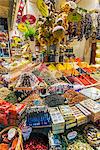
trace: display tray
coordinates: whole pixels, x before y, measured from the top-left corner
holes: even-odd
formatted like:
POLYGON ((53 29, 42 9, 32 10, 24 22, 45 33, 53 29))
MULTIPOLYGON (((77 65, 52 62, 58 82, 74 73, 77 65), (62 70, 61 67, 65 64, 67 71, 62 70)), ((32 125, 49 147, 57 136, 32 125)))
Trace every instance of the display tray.
POLYGON ((84 78, 90 82, 90 83, 95 84, 97 83, 97 80, 96 80, 92 77, 89 75, 83 75, 84 78))
POLYGON ((94 73, 96 74, 91 74, 92 77, 98 81, 100 80, 100 73, 94 73))
POLYGON ((86 80, 88 79, 83 76, 85 75, 81 75, 76 77, 84 86, 86 86, 93 84, 88 80, 86 80))
POLYGON ((27 72, 33 69, 36 65, 37 64, 29 64, 27 65, 21 69, 14 71, 16 72, 10 73, 9 83, 12 83, 17 80, 19 76, 20 76, 22 72, 27 72))
POLYGON ((83 70, 88 73, 92 73, 93 70, 90 68, 84 67, 83 70))
POLYGON ((80 80, 79 81, 77 77, 73 76, 68 76, 67 78, 71 83, 72 84, 78 84, 83 85, 83 84, 80 80))
POLYGON ((80 93, 94 100, 100 99, 100 90, 94 87, 89 88, 85 89, 84 89, 80 91, 80 93))

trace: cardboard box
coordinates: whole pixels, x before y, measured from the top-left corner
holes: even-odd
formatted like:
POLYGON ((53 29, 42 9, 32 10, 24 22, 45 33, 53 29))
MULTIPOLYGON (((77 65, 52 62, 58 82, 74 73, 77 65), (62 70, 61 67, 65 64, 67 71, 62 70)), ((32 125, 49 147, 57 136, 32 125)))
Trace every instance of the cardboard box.
POLYGON ((56 133, 56 132, 59 133, 63 133, 64 131, 65 125, 65 121, 62 115, 57 107, 52 107, 54 108, 49 108, 49 112, 51 117, 52 123, 52 131, 56 133))
POLYGON ((85 108, 91 112, 91 118, 90 116, 91 121, 95 122, 96 121, 100 119, 100 104, 95 101, 92 100, 92 99, 89 99, 85 100, 79 103, 81 104, 81 105, 85 107, 85 108))
POLYGON ((86 116, 75 106, 70 107, 72 108, 74 115, 77 121, 77 125, 79 125, 83 124, 87 122, 87 116, 86 116))

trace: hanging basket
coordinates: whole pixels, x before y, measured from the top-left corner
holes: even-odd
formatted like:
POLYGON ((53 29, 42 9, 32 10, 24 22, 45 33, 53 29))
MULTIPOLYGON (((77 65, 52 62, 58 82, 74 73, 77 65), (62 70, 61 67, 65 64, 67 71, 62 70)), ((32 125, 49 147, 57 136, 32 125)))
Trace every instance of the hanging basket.
POLYGON ((22 134, 20 129, 16 127, 11 126, 9 127, 8 127, 1 131, 0 134, 1 135, 6 134, 4 133, 8 131, 12 128, 15 128, 17 131, 19 136, 17 144, 15 150, 24 150, 23 147, 23 143, 22 134))

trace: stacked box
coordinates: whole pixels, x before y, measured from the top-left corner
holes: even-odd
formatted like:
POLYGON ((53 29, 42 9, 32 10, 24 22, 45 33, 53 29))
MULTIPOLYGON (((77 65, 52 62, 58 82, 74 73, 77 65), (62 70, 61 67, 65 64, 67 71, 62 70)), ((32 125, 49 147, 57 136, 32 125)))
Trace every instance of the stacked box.
POLYGON ((8 109, 13 105, 5 101, 0 98, 0 124, 4 125, 5 126, 9 125, 8 124, 9 117, 8 119, 9 116, 9 112, 8 109))
POLYGON ((51 126, 51 119, 50 115, 48 111, 48 108, 45 106, 31 106, 27 108, 27 112, 26 123, 27 126, 37 127, 35 126, 51 126))
POLYGON ((63 116, 63 117, 65 120, 66 125, 66 129, 72 128, 72 127, 76 126, 76 119, 72 110, 70 106, 68 105, 63 105, 59 107, 60 109, 60 111, 63 116))
POLYGON ((49 112, 51 117, 52 123, 52 132, 55 134, 64 133, 65 123, 65 121, 62 115, 57 107, 52 107, 54 108, 49 108, 49 112))
POLYGON ((7 126, 8 124, 8 115, 4 113, 5 114, 0 113, 0 124, 4 124, 2 125, 7 126))
POLYGON ((23 104, 16 104, 16 106, 11 104, 12 103, 9 103, 1 99, 0 100, 0 124, 3 124, 4 126, 11 125, 9 126, 14 125, 15 125, 15 126, 20 124, 18 123, 22 123, 20 122, 25 118, 25 114, 26 106, 23 104))
POLYGON ((2 103, 0 107, 0 113, 3 113, 9 109, 9 108, 13 105, 7 102, 3 103, 2 103))
POLYGON ((89 111, 84 107, 80 104, 76 104, 75 106, 79 109, 80 109, 81 112, 86 116, 87 116, 87 121, 89 122, 90 121, 91 113, 90 111, 89 111))
POLYGON ((91 121, 95 122, 97 122, 95 121, 100 120, 100 104, 97 102, 90 99, 86 99, 88 100, 85 100, 79 103, 91 112, 91 119, 90 117, 91 121))
POLYGON ((77 124, 78 126, 83 124, 87 122, 87 117, 75 106, 70 107, 72 108, 74 115, 77 121, 77 124))
POLYGON ((12 125, 19 125, 24 118, 25 120, 25 116, 26 112, 25 114, 26 109, 26 105, 22 104, 17 104, 17 105, 12 107, 8 110, 9 112, 9 124, 12 125))

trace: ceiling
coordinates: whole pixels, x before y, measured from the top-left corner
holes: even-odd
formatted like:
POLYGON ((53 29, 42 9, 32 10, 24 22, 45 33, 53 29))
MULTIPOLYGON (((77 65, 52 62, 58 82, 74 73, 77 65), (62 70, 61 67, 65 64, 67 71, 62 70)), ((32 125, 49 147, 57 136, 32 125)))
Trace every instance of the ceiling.
POLYGON ((9 2, 9 0, 0 0, 0 17, 5 18, 9 17, 8 16, 9 2))

